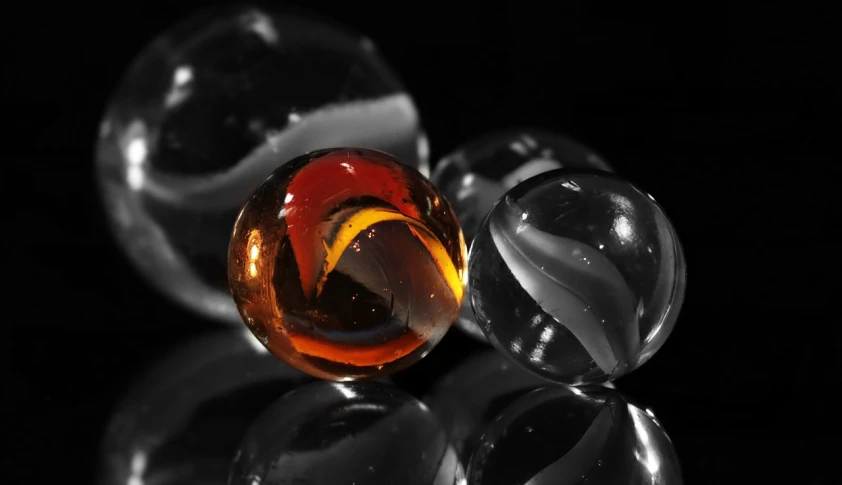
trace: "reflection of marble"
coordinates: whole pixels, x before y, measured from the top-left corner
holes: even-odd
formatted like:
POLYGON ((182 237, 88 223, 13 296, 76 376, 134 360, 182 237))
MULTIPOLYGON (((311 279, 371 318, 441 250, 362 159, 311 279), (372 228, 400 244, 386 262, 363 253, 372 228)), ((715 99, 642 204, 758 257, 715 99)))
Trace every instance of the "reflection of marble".
POLYGON ((473 242, 469 257, 469 273, 472 304, 477 320, 492 344, 524 367, 548 379, 567 384, 597 383, 615 379, 636 369, 660 349, 671 332, 683 302, 686 277, 684 255, 673 225, 653 198, 626 181, 606 172, 555 170, 531 178, 507 192, 489 213, 473 242))
MULTIPOLYGON (((566 136, 536 129, 512 129, 491 133, 471 141, 445 157, 437 164, 430 179, 442 192, 454 208, 464 232, 467 244, 471 244, 483 218, 504 193, 522 181, 544 172, 560 168, 588 168, 612 171, 609 165, 591 149, 566 136)), ((470 303, 470 299, 467 295, 457 326, 475 338, 485 341, 485 337, 475 319, 470 303)))
POLYGON ((332 146, 368 147, 388 152, 428 175, 427 146, 414 103, 368 39, 307 18, 248 6, 208 11, 185 20, 151 42, 128 69, 106 107, 98 137, 96 168, 104 202, 118 242, 141 273, 167 295, 204 316, 239 325, 240 319, 228 293, 225 267, 228 243, 237 212, 254 188, 281 164, 303 153, 332 146))
POLYGON ((547 383, 510 362, 500 353, 488 350, 470 357, 437 382, 424 400, 448 432, 452 443, 465 464, 475 446, 479 431, 487 424, 509 403, 520 396, 547 383))
POLYGON ((286 391, 310 378, 271 357, 247 332, 223 331, 208 334, 193 341, 167 356, 133 385, 110 419, 101 444, 99 484, 104 485, 128 485, 225 484, 229 465, 239 440, 254 418, 270 403, 286 391))
POLYGON ((297 484, 342 485, 355 484, 454 485, 464 483, 464 471, 455 451, 447 439, 447 434, 424 405, 399 389, 377 382, 332 383, 320 381, 291 392, 270 406, 253 424, 245 436, 231 468, 230 485, 276 485, 297 484))
POLYGON ((676 485, 682 483, 680 464, 673 444, 651 411, 638 407, 617 391, 600 386, 582 388, 548 387, 531 392, 507 407, 486 429, 470 462, 468 483, 472 485, 513 484, 537 485, 620 484, 676 485))

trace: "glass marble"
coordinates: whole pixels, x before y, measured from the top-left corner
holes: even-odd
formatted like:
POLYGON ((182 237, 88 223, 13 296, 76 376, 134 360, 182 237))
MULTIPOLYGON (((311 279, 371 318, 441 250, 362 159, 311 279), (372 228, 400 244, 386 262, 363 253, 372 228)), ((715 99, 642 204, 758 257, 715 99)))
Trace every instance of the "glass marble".
POLYGON ((422 358, 440 341, 458 314, 464 291, 467 258, 466 247, 459 224, 450 206, 423 175, 384 153, 365 149, 341 148, 316 151, 299 157, 281 166, 256 190, 239 215, 231 239, 229 259, 229 286, 245 323, 271 352, 296 368, 323 379, 348 380, 385 375, 405 367, 422 358))
POLYGON ((107 215, 119 246, 146 279, 166 295, 205 317, 239 326, 239 316, 227 290, 226 261, 231 226, 247 197, 280 163, 308 151, 333 146, 363 146, 391 153, 427 174, 427 146, 414 102, 368 38, 316 19, 254 7, 212 9, 190 17, 153 40, 130 65, 107 103, 100 128, 96 152, 96 173, 107 215))
MULTIPOLYGON (((553 169, 566 168, 589 168, 607 171, 613 171, 607 162, 592 149, 579 143, 568 136, 537 129, 522 128, 497 131, 471 141, 443 158, 437 163, 430 179, 451 204, 462 226, 467 244, 470 245, 484 217, 498 199, 507 191, 525 179, 553 169)), ((466 294, 466 302, 463 306, 457 324, 460 329, 479 340, 485 341, 484 334, 477 323, 469 302, 470 295, 466 294)))
POLYGON ((678 485, 683 483, 680 464, 674 445, 652 411, 640 407, 617 391, 600 386, 578 388, 555 386, 536 390, 520 398, 504 410, 485 430, 468 467, 468 485, 520 484, 533 485, 579 484, 678 485))
POLYGON ((191 340, 160 359, 132 384, 109 420, 101 442, 98 464, 98 485, 128 485, 137 484, 176 485, 199 484, 210 485, 227 483, 229 465, 243 435, 255 418, 270 404, 294 387, 313 379, 280 362, 259 345, 248 332, 243 329, 212 332, 191 340))
POLYGON ((320 381, 288 393, 268 409, 255 421, 246 434, 231 466, 229 485, 271 485, 294 484, 344 485, 353 484, 450 485, 464 484, 464 469, 447 439, 446 433, 422 403, 397 388, 376 382, 356 382, 344 383, 320 381))
POLYGON ((545 386, 549 383, 512 363, 498 351, 486 350, 468 358, 435 383, 423 400, 448 433, 450 440, 463 463, 467 464, 470 457, 473 452, 482 429, 508 405, 517 398, 535 389, 545 386))
POLYGON ((683 251, 674 229, 660 205, 653 198, 630 183, 607 172, 563 169, 542 173, 510 189, 489 212, 471 246, 469 269, 471 300, 477 320, 490 342, 515 362, 545 378, 565 384, 597 383, 618 378, 645 363, 665 342, 673 328, 684 298, 686 271, 683 251))

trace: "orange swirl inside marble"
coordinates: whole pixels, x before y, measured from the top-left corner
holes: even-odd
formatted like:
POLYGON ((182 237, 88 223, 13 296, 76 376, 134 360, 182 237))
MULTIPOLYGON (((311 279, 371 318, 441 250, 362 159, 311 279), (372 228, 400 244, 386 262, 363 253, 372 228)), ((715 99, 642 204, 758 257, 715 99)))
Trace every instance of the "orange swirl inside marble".
POLYGON ((229 273, 232 293, 248 326, 272 353, 300 369, 320 377, 343 379, 368 373, 389 372, 417 360, 440 339, 458 315, 464 292, 466 247, 454 213, 423 176, 400 165, 379 152, 339 149, 315 155, 296 169, 279 169, 247 204, 239 218, 232 239, 229 273))

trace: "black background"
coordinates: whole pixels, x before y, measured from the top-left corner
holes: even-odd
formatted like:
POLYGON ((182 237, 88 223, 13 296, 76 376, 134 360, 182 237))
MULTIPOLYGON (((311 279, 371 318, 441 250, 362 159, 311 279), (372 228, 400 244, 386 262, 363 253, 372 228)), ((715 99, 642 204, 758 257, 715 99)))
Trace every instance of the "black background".
MULTIPOLYGON (((470 139, 494 129, 530 125, 566 132, 601 152, 617 171, 654 194, 671 217, 685 245, 689 272, 688 297, 673 336, 652 361, 617 383, 620 389, 654 410, 677 445, 687 483, 839 483, 839 400, 833 397, 840 374, 839 320, 825 310, 838 294, 838 210, 832 200, 838 193, 840 75, 832 69, 839 52, 830 11, 803 12, 771 5, 721 8, 705 2, 697 8, 592 5, 585 2, 540 7, 522 2, 492 6, 395 2, 374 7, 355 2, 311 3, 309 9, 369 35, 415 97, 436 159, 470 139)), ((102 6, 17 6, 7 13, 3 65, 3 188, 12 210, 3 232, 12 243, 4 264, 6 328, 3 339, 3 434, 2 474, 37 483, 87 483, 96 460, 95 448, 108 414, 137 371, 199 331, 216 328, 159 297, 130 267, 110 238, 92 178, 92 145, 105 99, 123 70, 151 37, 196 7, 187 1, 165 3, 113 3, 102 6)), ((440 373, 478 345, 454 330, 426 360, 395 378, 415 393, 423 392, 440 373)))

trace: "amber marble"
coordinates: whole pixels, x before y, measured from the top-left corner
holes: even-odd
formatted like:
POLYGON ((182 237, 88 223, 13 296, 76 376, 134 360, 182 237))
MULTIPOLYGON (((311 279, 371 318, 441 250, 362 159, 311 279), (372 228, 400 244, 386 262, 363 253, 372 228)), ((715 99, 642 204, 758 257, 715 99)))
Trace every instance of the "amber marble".
POLYGON ((234 227, 229 252, 229 286, 244 322, 267 349, 285 362, 316 377, 334 380, 352 380, 389 374, 422 359, 444 335, 458 316, 466 281, 466 245, 458 221, 449 204, 423 175, 387 154, 367 149, 341 148, 315 151, 284 164, 259 186, 243 208, 234 227))

